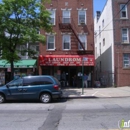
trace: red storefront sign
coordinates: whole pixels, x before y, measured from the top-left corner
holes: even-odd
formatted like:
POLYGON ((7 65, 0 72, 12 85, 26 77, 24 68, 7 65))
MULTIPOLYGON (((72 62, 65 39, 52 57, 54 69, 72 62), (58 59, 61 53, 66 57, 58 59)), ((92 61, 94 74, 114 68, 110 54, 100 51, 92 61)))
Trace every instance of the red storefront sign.
POLYGON ((95 60, 94 55, 44 55, 46 56, 40 55, 39 58, 39 65, 42 66, 83 66, 81 65, 88 66, 94 66, 95 62, 95 60))

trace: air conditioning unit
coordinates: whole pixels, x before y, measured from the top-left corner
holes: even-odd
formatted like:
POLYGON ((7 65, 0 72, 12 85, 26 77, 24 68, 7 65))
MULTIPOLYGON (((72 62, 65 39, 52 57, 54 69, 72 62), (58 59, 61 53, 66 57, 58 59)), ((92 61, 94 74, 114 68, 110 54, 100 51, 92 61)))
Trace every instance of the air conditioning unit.
POLYGON ((122 44, 129 44, 129 41, 128 40, 124 40, 123 42, 122 40, 122 44))
POLYGON ((80 22, 80 24, 85 24, 85 20, 83 19, 81 19, 80 22))

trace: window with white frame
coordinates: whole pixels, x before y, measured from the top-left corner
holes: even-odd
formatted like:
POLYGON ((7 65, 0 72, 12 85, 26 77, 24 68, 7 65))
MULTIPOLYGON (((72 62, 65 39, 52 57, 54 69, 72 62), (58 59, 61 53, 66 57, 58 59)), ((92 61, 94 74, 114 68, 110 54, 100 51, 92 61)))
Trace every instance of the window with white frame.
POLYGON ((121 9, 120 13, 120 17, 123 18, 127 18, 127 6, 124 4, 120 4, 120 11, 121 9))
POLYGON ((65 34, 64 36, 63 34, 63 50, 70 50, 70 35, 69 34, 65 34))
POLYGON ((123 56, 123 67, 126 68, 130 68, 130 53, 124 53, 123 56))
POLYGON ((78 24, 86 24, 86 10, 78 10, 78 24))
POLYGON ((48 35, 47 38, 47 50, 54 50, 55 48, 54 49, 55 45, 55 36, 53 35, 48 35))
POLYGON ((49 20, 52 25, 55 25, 55 19, 56 15, 55 10, 48 10, 50 13, 50 18, 52 19, 49 20))
POLYGON ((71 21, 70 20, 71 14, 70 10, 63 10, 62 15, 63 13, 63 21, 61 22, 66 23, 70 23, 71 21))
POLYGON ((122 31, 122 42, 125 43, 129 43, 129 35, 128 28, 123 28, 122 31))
MULTIPOLYGON (((87 38, 85 34, 82 35, 79 35, 79 38, 82 43, 82 44, 86 50, 87 38)), ((79 42, 79 48, 78 46, 79 50, 83 50, 82 46, 80 44, 79 42)))

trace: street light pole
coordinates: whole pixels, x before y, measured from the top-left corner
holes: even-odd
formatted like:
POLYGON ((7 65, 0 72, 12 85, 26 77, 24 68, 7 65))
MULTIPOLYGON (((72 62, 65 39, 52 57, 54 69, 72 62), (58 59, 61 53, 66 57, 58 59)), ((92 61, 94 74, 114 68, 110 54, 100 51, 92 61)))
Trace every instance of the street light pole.
POLYGON ((84 93, 84 84, 83 80, 84 70, 84 58, 82 58, 82 96, 84 93))

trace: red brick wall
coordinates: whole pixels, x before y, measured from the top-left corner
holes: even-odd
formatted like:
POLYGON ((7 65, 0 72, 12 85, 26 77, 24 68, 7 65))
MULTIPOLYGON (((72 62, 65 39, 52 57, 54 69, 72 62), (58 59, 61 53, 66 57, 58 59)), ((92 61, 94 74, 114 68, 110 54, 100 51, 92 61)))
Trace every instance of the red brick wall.
MULTIPOLYGON (((130 21, 129 23, 130 17, 130 4, 127 5, 128 13, 128 19, 120 19, 120 4, 124 4, 127 3, 128 0, 113 0, 113 11, 114 21, 113 19, 114 25, 114 50, 115 58, 114 56, 115 60, 114 58, 115 64, 115 68, 116 82, 117 86, 129 86, 130 84, 130 69, 125 69, 123 66, 123 53, 130 53, 130 44, 122 44, 121 39, 122 41, 121 35, 122 37, 121 33, 121 30, 123 27, 130 28, 130 21)), ((129 38, 130 36, 130 31, 129 33, 129 38)))
MULTIPOLYGON (((77 54, 77 41, 70 43, 72 44, 71 47, 72 49, 69 51, 63 51, 62 48, 62 39, 61 30, 59 30, 59 17, 63 16, 62 15, 62 9, 66 8, 65 3, 66 2, 68 2, 68 4, 67 8, 71 8, 71 18, 73 19, 76 26, 76 28, 78 31, 78 33, 80 33, 82 28, 80 27, 82 26, 78 26, 78 13, 77 8, 81 8, 82 7, 87 9, 87 26, 89 33, 87 36, 87 50, 94 50, 94 33, 93 16, 93 0, 52 0, 52 5, 50 4, 46 5, 46 6, 48 9, 51 8, 51 7, 56 9, 56 24, 57 25, 53 26, 53 29, 56 33, 55 42, 56 50, 54 51, 49 51, 46 49, 46 45, 40 44, 40 54, 45 55, 51 54, 56 55, 56 54, 60 55, 69 54, 77 54), (84 5, 81 5, 82 4, 84 5)), ((42 34, 44 34, 44 31, 41 31, 42 34)))

